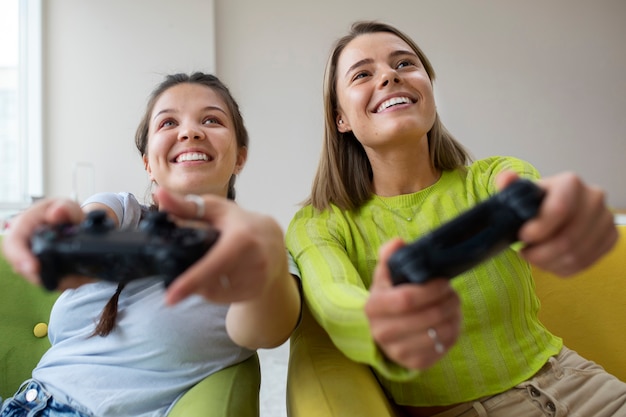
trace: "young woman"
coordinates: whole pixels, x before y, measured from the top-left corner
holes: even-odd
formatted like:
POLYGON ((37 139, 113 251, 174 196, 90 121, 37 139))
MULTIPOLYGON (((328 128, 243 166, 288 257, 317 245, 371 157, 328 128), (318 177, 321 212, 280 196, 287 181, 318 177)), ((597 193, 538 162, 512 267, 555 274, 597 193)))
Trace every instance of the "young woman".
MULTIPOLYGON (((99 194, 84 203, 84 210, 104 209, 121 228, 136 227, 144 214, 151 209, 165 210, 187 225, 209 223, 220 230, 219 239, 206 255, 173 282, 166 292, 159 277, 144 278, 122 285, 80 277, 69 277, 61 283, 67 289, 60 296, 51 313, 49 335, 52 345, 33 372, 33 379, 26 382, 15 397, 4 402, 0 416, 26 416, 33 403, 33 392, 37 393, 36 401, 47 405, 36 415, 109 416, 164 416, 180 396, 208 375, 249 358, 257 348, 275 347, 287 340, 298 320, 300 308, 298 284, 291 274, 281 228, 272 218, 240 209, 234 202, 234 181, 246 162, 248 137, 238 106, 225 86, 214 76, 202 73, 169 75, 154 91, 136 134, 136 143, 151 179, 158 187, 154 195, 156 203, 151 207, 140 204, 132 194, 99 194)), ((77 204, 68 200, 50 199, 39 203, 16 218, 3 242, 5 255, 15 269, 34 282, 38 282, 38 263, 28 247, 29 238, 38 225, 81 221, 86 215, 77 204)))
POLYGON ((287 231, 287 245, 300 270, 304 294, 314 317, 326 329, 336 346, 351 359, 370 365, 401 415, 422 416, 532 416, 559 415, 601 416, 626 415, 626 385, 563 346, 562 340, 549 332, 538 320, 539 301, 535 295, 529 262, 562 275, 570 275, 590 265, 612 247, 618 237, 602 191, 584 184, 576 175, 565 173, 539 181, 537 171, 526 162, 510 157, 493 157, 471 163, 468 153, 444 127, 438 116, 433 93, 434 70, 425 55, 409 37, 389 25, 375 22, 356 23, 349 34, 337 42, 327 64, 324 89, 325 111, 325 142, 308 204, 296 214, 287 231), (386 262, 392 252, 485 199, 519 177, 533 179, 547 192, 538 216, 520 229, 519 238, 526 246, 519 251, 512 248, 452 280, 435 279, 423 285, 392 285, 386 262))

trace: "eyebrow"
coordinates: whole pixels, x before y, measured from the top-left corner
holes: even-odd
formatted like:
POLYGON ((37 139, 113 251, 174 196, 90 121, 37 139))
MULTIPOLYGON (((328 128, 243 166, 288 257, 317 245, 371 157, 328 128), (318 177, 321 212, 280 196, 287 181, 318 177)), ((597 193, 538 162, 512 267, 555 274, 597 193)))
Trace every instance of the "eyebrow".
POLYGON ((349 68, 346 72, 345 74, 346 78, 352 71, 361 66, 372 63, 373 61, 373 59, 369 58, 361 60, 360 60, 351 66, 349 68))
MULTIPOLYGON (((228 115, 226 111, 221 108, 217 106, 207 106, 203 108, 202 107, 202 111, 212 111, 216 110, 222 113, 227 116, 228 115)), ((159 116, 162 114, 167 113, 176 113, 176 110, 172 109, 164 109, 160 111, 153 117, 153 121, 154 120, 159 116)))
MULTIPOLYGON (((354 70, 359 67, 364 65, 373 63, 374 60, 371 58, 367 58, 358 61, 354 64, 346 71, 345 76, 346 76, 354 70)), ((414 51, 401 49, 402 50, 396 50, 392 52, 389 56, 391 58, 404 55, 410 55, 419 58, 417 54, 414 51)))

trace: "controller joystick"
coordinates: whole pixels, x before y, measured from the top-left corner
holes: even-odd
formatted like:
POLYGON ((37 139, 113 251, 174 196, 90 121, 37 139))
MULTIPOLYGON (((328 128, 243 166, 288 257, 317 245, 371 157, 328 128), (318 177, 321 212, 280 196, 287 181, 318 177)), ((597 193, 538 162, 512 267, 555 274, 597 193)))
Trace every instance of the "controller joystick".
POLYGON ((95 210, 88 213, 81 227, 85 232, 94 234, 103 233, 116 229, 112 220, 107 216, 105 211, 101 210, 95 210))
POLYGON ((65 224, 40 228, 31 238, 31 250, 41 263, 40 275, 45 288, 52 290, 56 289, 61 278, 67 275, 76 274, 116 282, 127 282, 137 279, 152 276, 162 276, 165 287, 208 251, 218 238, 219 232, 214 229, 181 228, 167 218, 167 214, 163 212, 149 212, 136 230, 121 230, 116 228, 112 220, 101 209, 89 213, 80 225, 65 224))
POLYGON ((535 184, 529 180, 519 179, 498 193, 447 223, 432 231, 416 241, 405 246, 394 252, 388 260, 388 264, 394 284, 409 283, 423 283, 434 278, 453 278, 496 254, 518 240, 517 235, 520 228, 525 222, 536 216, 545 193, 535 184))
POLYGON ((148 234, 156 235, 170 233, 174 230, 175 224, 168 219, 167 213, 160 211, 152 211, 146 214, 145 218, 141 223, 140 221, 139 230, 148 234))

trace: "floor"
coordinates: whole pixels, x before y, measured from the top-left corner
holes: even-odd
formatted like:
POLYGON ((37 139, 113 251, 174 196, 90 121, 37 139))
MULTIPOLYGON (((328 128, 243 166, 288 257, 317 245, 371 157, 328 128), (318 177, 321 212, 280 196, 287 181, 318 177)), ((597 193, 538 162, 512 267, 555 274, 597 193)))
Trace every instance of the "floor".
POLYGON ((263 349, 258 351, 261 365, 261 373, 262 377, 260 395, 260 417, 287 417, 286 408, 286 379, 289 349, 289 342, 286 343, 274 349, 267 350, 263 349))

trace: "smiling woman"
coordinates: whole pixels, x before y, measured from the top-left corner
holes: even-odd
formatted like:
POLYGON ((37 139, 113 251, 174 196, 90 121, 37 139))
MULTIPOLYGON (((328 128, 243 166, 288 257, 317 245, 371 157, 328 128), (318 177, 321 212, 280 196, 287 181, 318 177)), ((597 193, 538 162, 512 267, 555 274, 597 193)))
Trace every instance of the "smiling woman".
POLYGON ((0 416, 18 416, 36 398, 51 398, 46 407, 73 408, 79 416, 163 416, 195 384, 220 370, 253 358, 256 349, 276 347, 286 341, 297 322, 300 309, 300 297, 295 268, 289 264, 281 227, 271 217, 241 209, 235 202, 234 180, 247 158, 248 136, 237 104, 225 85, 214 75, 197 72, 170 74, 154 89, 136 133, 135 142, 151 180, 158 184, 152 204, 140 204, 132 193, 101 193, 87 199, 82 206, 66 199, 47 199, 28 209, 16 219, 3 243, 4 252, 14 268, 35 283, 41 283, 37 273, 41 265, 31 252, 29 238, 39 226, 63 223, 80 223, 91 210, 104 210, 112 222, 123 229, 141 228, 141 221, 153 210, 164 210, 180 225, 198 228, 212 227, 219 231, 219 238, 206 254, 165 288, 160 276, 134 276, 120 282, 97 281, 90 277, 68 277, 59 283, 65 290, 55 303, 49 326, 52 345, 34 369, 28 390, 18 392, 4 403, 0 416), (145 332, 154 322, 159 322, 158 332, 145 332))
POLYGON ((136 146, 143 158, 145 169, 156 184, 165 185, 171 183, 175 190, 187 187, 186 181, 193 180, 193 175, 198 175, 197 180, 199 189, 195 192, 210 191, 234 200, 236 175, 240 173, 246 161, 249 137, 237 104, 228 98, 231 94, 217 79, 213 81, 208 77, 198 74, 192 75, 186 83, 187 76, 180 74, 170 77, 155 90, 148 104, 150 111, 146 112, 140 123, 135 139, 136 146), (209 174, 215 178, 208 181, 203 181, 209 174), (152 142, 147 140, 153 135, 152 142))
POLYGON ((323 147, 309 202, 296 213, 287 231, 287 245, 301 271, 306 306, 344 356, 370 367, 400 416, 461 416, 477 411, 480 415, 501 416, 522 415, 526 416, 578 414, 600 416, 622 415, 626 409, 626 385, 563 345, 562 339, 548 331, 538 318, 539 301, 535 292, 530 264, 566 277, 587 268, 608 252, 618 238, 611 211, 604 205, 604 191, 587 184, 575 174, 565 173, 541 179, 532 164, 514 157, 494 156, 474 161, 439 121, 433 93, 434 70, 416 43, 394 26, 378 22, 356 22, 349 33, 337 41, 326 67, 324 94, 326 122, 323 147), (396 250, 490 197, 519 178, 533 180, 545 193, 538 216, 521 227, 518 237, 524 248, 510 247, 451 280, 431 275, 425 283, 393 285, 387 261, 396 250), (595 403, 578 401, 600 391, 604 396, 595 403), (561 370, 574 368, 585 372, 568 373, 561 370), (539 406, 538 397, 547 398, 539 406))

